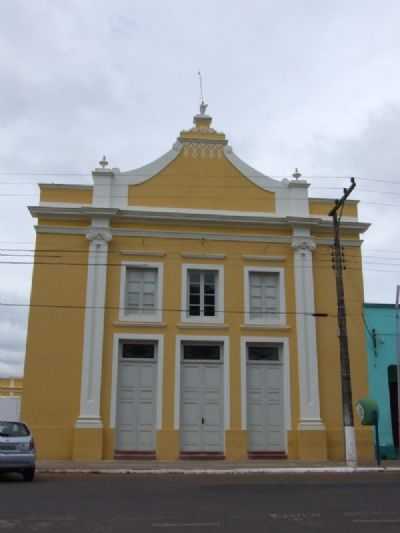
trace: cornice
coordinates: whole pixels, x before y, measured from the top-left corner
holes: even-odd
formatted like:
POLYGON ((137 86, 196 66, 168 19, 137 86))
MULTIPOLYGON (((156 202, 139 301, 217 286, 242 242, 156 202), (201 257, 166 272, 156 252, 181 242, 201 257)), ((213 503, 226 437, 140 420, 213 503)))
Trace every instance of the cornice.
MULTIPOLYGON (((285 228, 303 227, 313 229, 317 228, 332 229, 332 221, 320 218, 306 217, 279 216, 272 214, 253 213, 236 211, 176 210, 166 210, 154 208, 134 208, 128 209, 83 207, 47 206, 29 206, 28 209, 33 217, 43 217, 59 219, 69 218, 73 219, 99 217, 111 219, 118 217, 127 220, 139 220, 146 223, 157 222, 170 224, 192 223, 203 225, 215 224, 220 225, 231 225, 266 226, 285 228)), ((342 220, 341 227, 345 230, 365 232, 371 224, 354 221, 348 221, 342 220)))

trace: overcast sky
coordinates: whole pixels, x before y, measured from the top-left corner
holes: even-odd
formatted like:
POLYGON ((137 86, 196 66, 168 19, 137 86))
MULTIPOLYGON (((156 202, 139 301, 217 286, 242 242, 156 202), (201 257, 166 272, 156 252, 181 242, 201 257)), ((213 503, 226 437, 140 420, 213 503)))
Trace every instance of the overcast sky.
MULTIPOLYGON (((33 221, 25 206, 38 203, 37 181, 90 183, 90 173, 104 153, 112 165, 127 170, 148 163, 169 149, 182 129, 190 127, 199 102, 198 69, 203 73, 205 97, 216 128, 225 132, 236 153, 251 165, 271 176, 289 176, 297 166, 311 180, 313 196, 340 196, 342 185, 348 183, 329 176, 360 176, 353 198, 361 199, 360 218, 373 224, 365 235, 364 258, 365 300, 392 303, 400 276, 399 210, 400 206, 400 68, 399 0, 218 0, 188 1, 176 0, 0 0, 0 57, 1 79, 0 118, 0 247, 5 254, 7 248, 33 248, 34 240, 33 221)), ((0 376, 22 373, 26 332, 26 308, 0 307, 0 376)), ((1 265, 0 270, 0 302, 28 303, 32 265, 1 265)), ((0 261, 15 260, 6 255, 0 261)))

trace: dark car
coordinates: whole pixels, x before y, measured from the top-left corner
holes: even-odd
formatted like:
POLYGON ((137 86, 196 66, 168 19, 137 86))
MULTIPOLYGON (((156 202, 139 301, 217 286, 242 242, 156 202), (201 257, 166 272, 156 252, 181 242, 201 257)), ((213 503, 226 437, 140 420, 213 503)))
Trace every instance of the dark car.
POLYGON ((22 474, 25 481, 33 481, 35 473, 35 447, 32 435, 26 424, 18 421, 0 421, 0 472, 17 472, 22 474))

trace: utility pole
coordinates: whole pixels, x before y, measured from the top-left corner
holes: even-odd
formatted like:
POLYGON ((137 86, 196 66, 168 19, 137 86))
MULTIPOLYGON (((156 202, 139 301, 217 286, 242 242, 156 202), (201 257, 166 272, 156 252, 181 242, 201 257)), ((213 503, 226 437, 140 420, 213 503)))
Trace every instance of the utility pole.
POLYGON ((335 200, 335 205, 328 214, 333 217, 334 241, 334 261, 336 276, 337 308, 340 348, 341 383, 342 397, 342 408, 344 429, 345 449, 346 462, 348 466, 356 466, 357 462, 357 455, 354 426, 351 379, 349 356, 345 305, 343 277, 343 266, 342 251, 340 241, 340 223, 344 205, 346 200, 356 186, 355 179, 351 177, 351 185, 348 189, 344 188, 344 193, 340 200, 335 200))
POLYGON ((400 315, 399 311, 400 303, 400 285, 397 285, 396 292, 395 316, 396 324, 396 341, 397 363, 397 386, 398 408, 398 414, 397 412, 398 420, 398 457, 400 454, 400 315))

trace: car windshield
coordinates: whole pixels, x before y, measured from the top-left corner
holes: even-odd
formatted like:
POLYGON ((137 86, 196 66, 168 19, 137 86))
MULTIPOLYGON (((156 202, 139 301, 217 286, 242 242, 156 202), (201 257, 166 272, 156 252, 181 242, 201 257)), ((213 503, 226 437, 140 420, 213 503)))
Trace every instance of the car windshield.
POLYGON ((24 424, 16 422, 0 421, 0 436, 15 437, 22 437, 29 436, 29 432, 27 428, 24 424))

